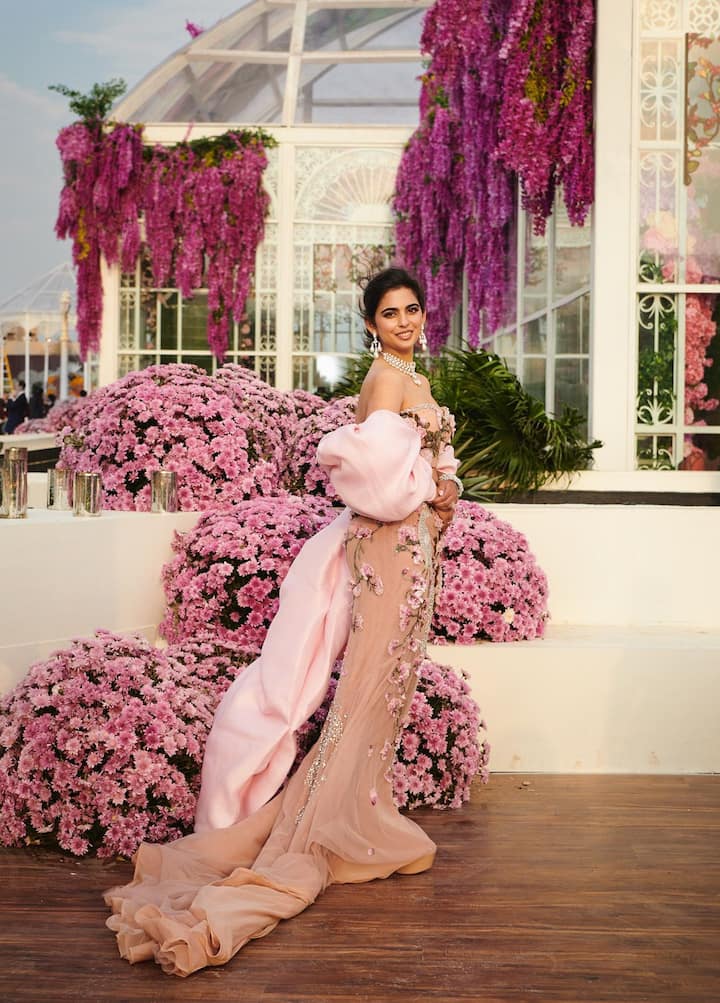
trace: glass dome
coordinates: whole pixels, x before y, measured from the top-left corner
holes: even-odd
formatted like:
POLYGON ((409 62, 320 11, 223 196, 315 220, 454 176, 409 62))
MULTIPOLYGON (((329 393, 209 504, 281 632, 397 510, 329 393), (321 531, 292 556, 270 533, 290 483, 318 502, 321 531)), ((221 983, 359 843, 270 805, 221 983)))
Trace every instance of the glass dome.
POLYGON ((344 0, 255 0, 207 30, 150 73, 113 110, 119 120, 155 123, 205 122, 268 125, 415 125, 418 117, 419 82, 422 66, 419 44, 423 17, 431 0, 386 0, 382 3, 344 0))
POLYGON ((71 306, 69 317, 70 328, 74 328, 76 320, 75 314, 76 282, 73 267, 70 263, 62 263, 38 278, 21 290, 0 304, 0 330, 3 335, 14 333, 24 334, 26 330, 44 336, 59 335, 62 311, 61 300, 62 295, 69 295, 71 306))

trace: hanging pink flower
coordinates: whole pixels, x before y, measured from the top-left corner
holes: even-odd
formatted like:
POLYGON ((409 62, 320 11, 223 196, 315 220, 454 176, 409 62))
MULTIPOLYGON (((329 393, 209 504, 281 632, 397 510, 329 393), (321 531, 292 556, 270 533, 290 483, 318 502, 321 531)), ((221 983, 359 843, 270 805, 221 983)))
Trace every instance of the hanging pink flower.
POLYGON ((408 144, 397 174, 395 204, 398 256, 419 276, 427 292, 428 321, 426 331, 430 348, 436 352, 449 337, 451 317, 462 296, 463 275, 467 275, 469 308, 468 331, 470 344, 477 345, 481 327, 497 328, 505 318, 510 269, 510 246, 514 199, 513 178, 495 157, 501 85, 498 40, 504 38, 508 6, 498 0, 437 0, 426 16, 420 48, 432 56, 429 71, 423 76, 420 103, 422 122, 408 144))
POLYGON ((185 28, 193 40, 203 33, 205 29, 203 27, 196 24, 186 19, 185 24, 185 28))
POLYGON ((133 271, 141 251, 140 215, 145 217, 145 240, 155 282, 161 287, 174 280, 186 298, 203 285, 208 287, 208 343, 220 361, 227 351, 231 317, 241 320, 253 273, 257 248, 262 241, 269 198, 261 183, 267 161, 261 133, 234 130, 212 140, 143 149, 142 126, 119 124, 103 132, 79 123, 61 130, 57 142, 63 163, 65 183, 60 199, 56 230, 58 238, 72 237, 78 284, 78 332, 82 357, 99 348, 102 309, 101 254, 109 264, 120 263, 124 271, 133 271))
POLYGON ((437 351, 449 337, 452 317, 467 282, 469 344, 478 345, 480 332, 492 332, 509 320, 509 296, 515 281, 514 221, 516 183, 519 177, 525 207, 533 214, 536 230, 541 233, 552 210, 556 186, 562 185, 570 221, 582 224, 593 199, 592 110, 591 68, 594 16, 592 0, 438 0, 426 14, 420 48, 430 56, 430 68, 421 80, 420 125, 408 143, 398 170, 394 202, 398 257, 419 276, 426 289, 428 311, 427 334, 431 350, 437 351))
POLYGON ((541 234, 553 209, 556 187, 562 186, 569 218, 572 223, 582 226, 593 200, 592 66, 594 25, 594 0, 513 0, 509 27, 500 52, 502 67, 502 95, 498 135, 497 155, 507 168, 517 173, 521 182, 523 207, 532 215, 535 232, 541 234))
POLYGON ((139 218, 141 199, 143 150, 140 125, 118 125, 107 135, 81 123, 76 123, 60 131, 56 143, 62 159, 64 179, 55 231, 59 239, 70 237, 73 242, 73 260, 77 269, 77 326, 81 357, 85 359, 88 352, 99 350, 102 315, 102 283, 100 265, 101 253, 111 265, 121 260, 124 268, 133 268, 139 248, 139 218))

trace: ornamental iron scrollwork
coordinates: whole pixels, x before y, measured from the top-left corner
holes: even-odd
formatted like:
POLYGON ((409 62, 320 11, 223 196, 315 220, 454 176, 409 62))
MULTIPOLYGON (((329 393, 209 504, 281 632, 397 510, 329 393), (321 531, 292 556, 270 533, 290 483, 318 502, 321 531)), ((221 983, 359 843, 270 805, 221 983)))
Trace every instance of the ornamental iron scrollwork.
POLYGON ((675 385, 675 361, 678 324, 677 319, 677 296, 654 293, 641 296, 638 305, 638 380, 636 404, 636 418, 638 423, 655 426, 673 423, 675 418, 676 390, 675 385))
POLYGON ((674 455, 674 436, 668 436, 644 435, 636 437, 636 464, 638 469, 665 470, 675 470, 674 455))
POLYGON ((641 30, 646 31, 669 30, 680 28, 680 5, 678 0, 642 0, 640 17, 641 23, 641 30))

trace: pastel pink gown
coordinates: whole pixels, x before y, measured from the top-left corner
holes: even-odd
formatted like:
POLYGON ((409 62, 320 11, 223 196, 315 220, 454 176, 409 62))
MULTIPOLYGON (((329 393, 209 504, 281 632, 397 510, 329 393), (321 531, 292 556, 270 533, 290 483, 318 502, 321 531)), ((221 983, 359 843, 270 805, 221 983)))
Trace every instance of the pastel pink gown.
POLYGON ((282 586, 280 608, 258 659, 239 676, 220 704, 207 744, 195 833, 166 845, 142 844, 135 857, 135 875, 131 884, 109 890, 104 897, 113 912, 106 924, 116 932, 120 954, 131 963, 154 959, 166 973, 185 976, 205 966, 225 964, 248 940, 268 934, 278 923, 306 909, 329 884, 384 878, 395 872, 415 873, 431 866, 437 848, 417 824, 394 807, 391 782, 395 748, 423 658, 437 581, 439 522, 428 502, 435 496, 434 467, 454 474, 457 465, 450 446, 454 425, 448 410, 425 404, 400 414, 377 410, 362 423, 345 426, 323 437, 317 456, 348 509, 303 547, 282 586), (334 660, 346 649, 335 697, 318 741, 280 792, 295 755, 294 732, 322 702, 334 660))

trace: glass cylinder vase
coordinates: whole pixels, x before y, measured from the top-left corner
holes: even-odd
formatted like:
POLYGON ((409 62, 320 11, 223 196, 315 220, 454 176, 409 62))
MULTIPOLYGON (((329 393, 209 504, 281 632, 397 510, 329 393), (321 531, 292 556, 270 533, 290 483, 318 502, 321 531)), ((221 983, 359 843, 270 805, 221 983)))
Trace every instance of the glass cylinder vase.
POLYGON ((72 509, 72 475, 70 470, 60 467, 47 469, 47 508, 56 511, 68 511, 72 509))
POLYGON ((2 470, 0 474, 2 481, 0 516, 6 518, 25 518, 27 514, 27 478, 28 452, 25 447, 11 447, 6 448, 3 454, 2 470))
POLYGON ((177 477, 176 472, 172 471, 159 470, 153 471, 151 477, 152 499, 152 512, 161 513, 174 513, 178 511, 177 477))
POLYGON ((78 516, 99 516, 102 509, 101 503, 102 499, 102 481, 100 473, 77 472, 74 477, 73 484, 73 515, 78 516))

